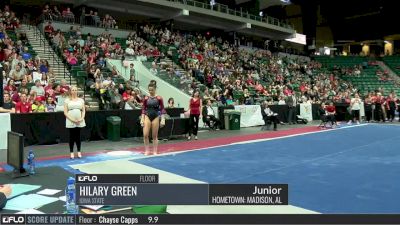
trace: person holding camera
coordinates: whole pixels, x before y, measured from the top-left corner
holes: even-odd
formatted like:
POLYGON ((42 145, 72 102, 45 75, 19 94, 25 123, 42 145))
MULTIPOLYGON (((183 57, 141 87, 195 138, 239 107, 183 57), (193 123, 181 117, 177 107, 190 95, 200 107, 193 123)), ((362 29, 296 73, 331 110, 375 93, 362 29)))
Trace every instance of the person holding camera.
POLYGON ((11 196, 12 190, 11 186, 9 185, 0 185, 0 210, 4 208, 5 207, 7 202, 7 198, 11 196))

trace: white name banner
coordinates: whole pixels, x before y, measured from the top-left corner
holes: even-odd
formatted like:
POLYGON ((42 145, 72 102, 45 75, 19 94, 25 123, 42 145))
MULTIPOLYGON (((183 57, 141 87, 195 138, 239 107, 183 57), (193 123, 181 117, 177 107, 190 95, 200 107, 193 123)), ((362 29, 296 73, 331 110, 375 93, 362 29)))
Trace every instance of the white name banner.
POLYGON ((7 135, 8 131, 11 131, 11 118, 9 113, 0 113, 0 140, 3 140, 1 141, 0 142, 0 150, 5 149, 7 149, 7 142, 8 140, 7 135))
POLYGON ((300 116, 303 118, 308 119, 306 120, 311 121, 313 120, 312 111, 312 104, 310 103, 303 103, 301 104, 300 105, 300 116))
POLYGON ((265 124, 263 118, 262 119, 261 109, 260 105, 237 105, 239 106, 235 106, 235 111, 237 111, 241 112, 241 116, 240 127, 247 127, 260 126, 265 124))

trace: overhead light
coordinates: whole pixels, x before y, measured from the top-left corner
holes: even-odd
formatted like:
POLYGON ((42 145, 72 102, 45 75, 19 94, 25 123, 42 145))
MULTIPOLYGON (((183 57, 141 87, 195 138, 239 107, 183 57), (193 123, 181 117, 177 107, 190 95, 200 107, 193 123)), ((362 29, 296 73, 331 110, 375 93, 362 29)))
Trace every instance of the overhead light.
POLYGON ((259 14, 260 17, 263 17, 264 13, 263 15, 263 11, 260 11, 259 14))
POLYGON ((384 40, 384 43, 389 44, 390 42, 386 40, 384 40))

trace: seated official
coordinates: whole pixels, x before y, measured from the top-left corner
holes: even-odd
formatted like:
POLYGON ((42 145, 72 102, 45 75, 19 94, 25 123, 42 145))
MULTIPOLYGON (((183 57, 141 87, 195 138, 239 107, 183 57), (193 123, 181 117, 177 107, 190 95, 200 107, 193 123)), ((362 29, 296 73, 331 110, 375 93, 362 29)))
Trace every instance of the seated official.
POLYGON ((172 97, 168 99, 168 104, 166 108, 175 108, 175 105, 174 100, 172 97))
POLYGON ((264 121, 267 127, 268 130, 271 123, 273 123, 274 127, 274 131, 278 130, 277 129, 277 124, 281 122, 279 120, 277 117, 278 114, 273 112, 269 106, 268 102, 266 101, 264 101, 261 106, 261 113, 264 121))
POLYGON ((336 109, 334 105, 333 106, 333 102, 330 102, 328 106, 325 107, 326 115, 326 120, 331 122, 332 126, 335 124, 336 126, 337 124, 336 119, 335 114, 336 116, 336 109))
POLYGON ((211 129, 215 129, 220 128, 221 123, 220 120, 215 117, 215 113, 212 107, 210 98, 209 100, 206 100, 206 104, 207 105, 203 106, 202 112, 203 122, 207 124, 211 129), (213 122, 212 124, 210 123, 213 122))
POLYGON ((4 102, 2 107, 0 107, 0 113, 15 113, 15 104, 12 102, 11 97, 9 93, 4 93, 3 96, 4 98, 4 102))
POLYGON ((11 197, 12 190, 10 185, 3 185, 5 186, 0 185, 0 210, 4 208, 7 202, 7 199, 10 195, 11 197))
MULTIPOLYGON (((325 123, 331 122, 332 127, 334 123, 332 122, 331 117, 328 117, 326 109, 326 107, 325 103, 321 103, 319 110, 318 108, 318 113, 322 122, 324 123, 324 127, 325 125, 325 123)), ((321 123, 320 127, 322 125, 321 123)))

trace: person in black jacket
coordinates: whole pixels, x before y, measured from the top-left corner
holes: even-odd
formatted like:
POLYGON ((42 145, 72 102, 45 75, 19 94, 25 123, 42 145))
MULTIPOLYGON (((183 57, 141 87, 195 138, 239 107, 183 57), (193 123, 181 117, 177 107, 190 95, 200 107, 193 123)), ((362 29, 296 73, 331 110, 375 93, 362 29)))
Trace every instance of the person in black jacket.
POLYGON ((1 186, 0 184, 0 210, 4 208, 7 202, 7 196, 8 198, 11 194, 11 190, 12 191, 10 186, 8 185, 1 186))
MULTIPOLYGON (((261 106, 261 113, 264 121, 266 125, 267 130, 268 130, 271 123, 273 123, 274 127, 274 131, 277 131, 277 124, 281 122, 279 120, 277 117, 278 114, 273 112, 269 106, 269 105, 267 101, 264 101, 261 106)), ((264 130, 264 127, 261 129, 264 130)))
POLYGON ((203 106, 202 111, 203 122, 207 124, 211 129, 215 129, 220 128, 221 122, 220 120, 215 117, 215 113, 211 105, 211 101, 209 98, 206 102, 206 105, 203 106), (213 122, 213 123, 211 126, 211 122, 213 122))

